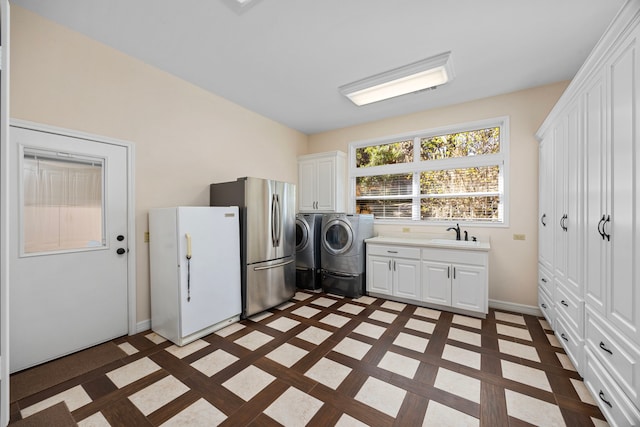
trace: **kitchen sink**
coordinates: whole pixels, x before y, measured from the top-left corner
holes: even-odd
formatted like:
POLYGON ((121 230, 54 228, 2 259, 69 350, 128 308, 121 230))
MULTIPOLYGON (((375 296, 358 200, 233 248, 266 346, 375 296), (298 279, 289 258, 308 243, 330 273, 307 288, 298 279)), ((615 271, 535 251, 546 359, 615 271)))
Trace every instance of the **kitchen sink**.
POLYGON ((480 242, 476 241, 452 240, 454 239, 431 239, 430 242, 431 244, 438 245, 458 247, 478 247, 480 244, 480 242))

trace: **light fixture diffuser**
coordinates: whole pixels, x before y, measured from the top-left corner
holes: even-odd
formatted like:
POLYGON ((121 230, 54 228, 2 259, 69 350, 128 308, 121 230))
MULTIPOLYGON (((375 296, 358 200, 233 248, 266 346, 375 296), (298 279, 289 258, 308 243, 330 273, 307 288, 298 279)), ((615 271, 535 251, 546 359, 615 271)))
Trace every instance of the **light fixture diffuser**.
POLYGON ((223 2, 238 14, 242 14, 252 7, 256 5, 260 0, 223 0, 223 2))
POLYGON ((447 52, 419 61, 339 87, 339 91, 356 105, 360 106, 387 99, 436 87, 451 81, 454 76, 450 58, 451 52, 447 52))

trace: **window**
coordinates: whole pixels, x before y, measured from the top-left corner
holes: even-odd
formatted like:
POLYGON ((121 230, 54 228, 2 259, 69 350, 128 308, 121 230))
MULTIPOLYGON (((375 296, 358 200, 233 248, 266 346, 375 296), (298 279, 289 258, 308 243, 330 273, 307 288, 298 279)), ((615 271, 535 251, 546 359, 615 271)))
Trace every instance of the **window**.
POLYGON ((407 221, 442 222, 458 222, 502 225, 507 223, 505 185, 507 181, 508 137, 508 117, 438 129, 422 131, 407 135, 350 144, 350 175, 352 186, 352 202, 355 213, 373 213, 376 219, 392 222, 407 221))

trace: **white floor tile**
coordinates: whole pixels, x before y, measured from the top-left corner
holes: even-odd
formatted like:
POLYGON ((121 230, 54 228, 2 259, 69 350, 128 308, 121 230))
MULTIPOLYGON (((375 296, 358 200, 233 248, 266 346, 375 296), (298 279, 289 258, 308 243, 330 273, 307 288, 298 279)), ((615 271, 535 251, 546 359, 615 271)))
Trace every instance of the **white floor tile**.
POLYGON ((343 414, 335 425, 335 427, 369 427, 368 425, 346 414, 343 414))
POLYGON ((408 378, 413 379, 420 363, 419 361, 390 351, 387 351, 377 366, 386 370, 408 378))
POLYGON ((153 332, 146 335, 144 336, 155 344, 160 344, 163 342, 168 341, 163 337, 154 332, 153 332))
POLYGON ((481 335, 477 333, 471 332, 453 327, 451 327, 448 334, 448 339, 454 340, 470 344, 476 346, 481 347, 481 335))
POLYGON ((294 294, 293 299, 299 301, 303 301, 311 297, 312 297, 312 295, 308 293, 304 292, 299 292, 299 291, 294 294))
POLYGON ((375 339, 379 339, 386 330, 385 328, 365 322, 363 322, 355 328, 353 332, 370 337, 375 339))
POLYGON ((264 357, 266 357, 280 364, 289 368, 299 361, 301 359, 309 352, 296 346, 287 343, 283 344, 269 353, 264 357))
POLYGON ((189 391, 189 387, 184 384, 173 376, 170 375, 139 391, 128 397, 128 398, 144 415, 148 415, 163 406, 167 404, 181 395, 189 391))
POLYGON ((292 314, 298 315, 298 316, 306 318, 310 318, 321 312, 322 311, 308 306, 302 306, 293 311, 292 310, 292 314))
POLYGON ((260 369, 252 365, 251 365, 222 384, 226 388, 246 401, 248 401, 256 395, 272 382, 275 380, 275 377, 260 369))
POLYGON ((435 328, 436 324, 434 323, 424 321, 412 318, 406 322, 405 327, 411 329, 421 332, 425 333, 432 334, 435 328))
POLYGON ((356 302, 364 304, 369 305, 376 301, 376 298, 371 297, 367 296, 362 296, 360 297, 352 300, 355 302, 356 302))
POLYGON ((329 307, 337 302, 335 299, 332 299, 324 297, 321 297, 311 302, 313 304, 324 307, 329 307))
POLYGON ((440 315, 441 315, 441 311, 431 309, 422 307, 417 307, 414 313, 414 314, 418 316, 425 317, 433 319, 439 319, 440 315))
POLYGON ((432 400, 428 404, 427 410, 425 416, 422 426, 425 427, 475 427, 479 426, 479 419, 476 418, 444 405, 432 400))
POLYGON ((497 324, 496 326, 498 334, 505 335, 517 338, 524 340, 532 341, 531 335, 527 329, 520 328, 501 324, 497 324))
POLYGON ((337 352, 358 360, 361 360, 371 348, 372 346, 366 343, 347 337, 346 337, 332 349, 337 352))
POLYGON ((407 304, 397 302, 393 301, 385 301, 381 306, 381 307, 397 311, 401 311, 405 309, 407 305, 407 304))
POLYGON ((592 422, 594 423, 594 427, 609 427, 609 424, 605 421, 604 420, 592 417, 591 418, 592 422))
POLYGON ((420 353, 424 353, 428 344, 429 340, 424 338, 419 337, 406 333, 401 332, 398 336, 394 341, 393 344, 399 346, 416 351, 420 353))
POLYGON ((220 349, 218 349, 213 352, 199 359, 190 365, 207 376, 210 377, 239 360, 239 358, 220 349))
POLYGON ((146 357, 144 357, 107 373, 107 376, 119 389, 138 380, 160 369, 160 366, 146 357))
POLYGON ((127 342, 122 343, 117 346, 128 355, 131 355, 139 352, 134 346, 127 342))
POLYGON ((482 325, 482 323, 481 319, 456 314, 456 315, 453 316, 452 323, 461 325, 466 326, 477 329, 481 329, 482 325))
POLYGON ((70 412, 73 411, 92 402, 92 400, 81 385, 79 385, 72 388, 23 409, 20 412, 23 418, 25 418, 61 402, 65 402, 70 412))
POLYGON ((301 339, 317 345, 321 344, 325 340, 332 335, 332 332, 313 326, 311 326, 306 329, 296 336, 301 339))
POLYGON ((110 423, 109 423, 101 412, 98 412, 78 422, 77 423, 79 427, 111 427, 110 423))
POLYGON ((562 348, 562 346, 558 339, 555 335, 554 333, 547 333, 546 336, 551 346, 559 348, 562 348))
POLYGON ((260 313, 258 313, 248 318, 252 321, 255 322, 259 322, 273 315, 274 314, 268 311, 264 311, 260 313))
POLYGON ((547 321, 548 320, 543 319, 539 319, 539 322, 542 328, 546 330, 552 330, 551 326, 550 325, 547 321))
POLYGON ((282 332, 286 332, 300 324, 301 323, 297 321, 284 316, 283 316, 267 324, 268 327, 278 330, 282 332))
POLYGON ((568 370, 577 371, 570 359, 566 354, 562 353, 556 353, 557 356, 563 368, 568 370))
POLYGON ((267 408, 264 413, 276 421, 285 426, 305 426, 313 417, 323 404, 323 402, 299 390, 294 387, 290 387, 267 408))
POLYGON ((290 307, 295 305, 296 304, 290 301, 288 301, 275 307, 276 309, 281 310, 285 310, 290 307))
POLYGON ((552 390, 546 374, 544 371, 519 364, 516 364, 505 360, 501 360, 502 372, 503 377, 515 381, 534 387, 551 392, 552 390))
POLYGON ((518 315, 514 314, 501 312, 499 311, 495 311, 495 316, 496 320, 502 321, 519 324, 522 325, 526 325, 526 323, 522 315, 518 315))
POLYGON ((326 316, 319 321, 322 323, 324 323, 335 327, 340 328, 350 321, 352 319, 347 317, 331 313, 326 316))
POLYGON ((461 397, 474 402, 480 404, 481 381, 459 373, 443 368, 439 368, 434 385, 435 387, 461 397))
POLYGON ((255 350, 260 347, 273 340, 272 336, 265 334, 259 331, 253 331, 248 334, 234 341, 235 343, 244 347, 250 350, 255 350))
POLYGON ((583 381, 571 378, 573 379, 570 379, 573 386, 576 391, 582 402, 592 405, 597 406, 597 404, 593 397, 587 388, 583 381))
POLYGON ((356 395, 355 399, 382 412, 395 418, 401 406, 406 394, 405 390, 372 377, 369 377, 356 395))
POLYGON ((498 341, 499 347, 499 351, 503 353, 535 361, 540 362, 539 356, 535 348, 531 346, 504 340, 500 339, 498 341))
POLYGON ((559 407, 553 404, 506 389, 505 393, 508 415, 540 427, 564 427, 565 423, 561 413, 559 407))
POLYGON ((173 345, 167 348, 166 347, 166 351, 178 358, 182 359, 183 358, 209 345, 209 343, 203 340, 196 340, 184 346, 180 347, 176 345, 173 345))
POLYGON ((238 323, 234 323, 221 329, 215 332, 215 334, 224 337, 226 337, 236 332, 245 328, 244 324, 238 323))
POLYGON ((459 364, 467 366, 479 370, 481 366, 481 357, 480 353, 474 352, 454 346, 446 344, 443 351, 442 358, 453 362, 459 364))
POLYGON ((397 314, 391 313, 384 311, 380 310, 376 310, 368 316, 371 319, 391 324, 397 317, 397 314))
POLYGON ((339 307, 338 310, 341 311, 355 315, 356 315, 363 311, 365 308, 361 306, 353 304, 347 303, 339 307))
POLYGON ((205 427, 216 426, 222 423, 227 417, 225 414, 207 401, 205 399, 201 398, 188 407, 171 418, 161 425, 161 427, 182 427, 186 426, 193 427, 205 427))
POLYGON ((306 376, 326 386, 335 390, 350 373, 351 373, 352 369, 339 363, 338 363, 326 358, 322 358, 304 374, 306 376))

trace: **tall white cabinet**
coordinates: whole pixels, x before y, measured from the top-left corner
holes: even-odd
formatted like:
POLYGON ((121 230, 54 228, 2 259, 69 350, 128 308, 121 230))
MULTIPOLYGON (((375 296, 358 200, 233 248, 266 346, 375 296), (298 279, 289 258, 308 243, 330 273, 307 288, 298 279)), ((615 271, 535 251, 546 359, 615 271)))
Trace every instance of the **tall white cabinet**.
POLYGON ((298 212, 344 212, 344 196, 346 165, 346 154, 338 151, 298 156, 298 212))
POLYGON ((539 305, 610 424, 621 426, 640 425, 640 0, 630 0, 625 5, 538 131, 540 143, 539 305))

